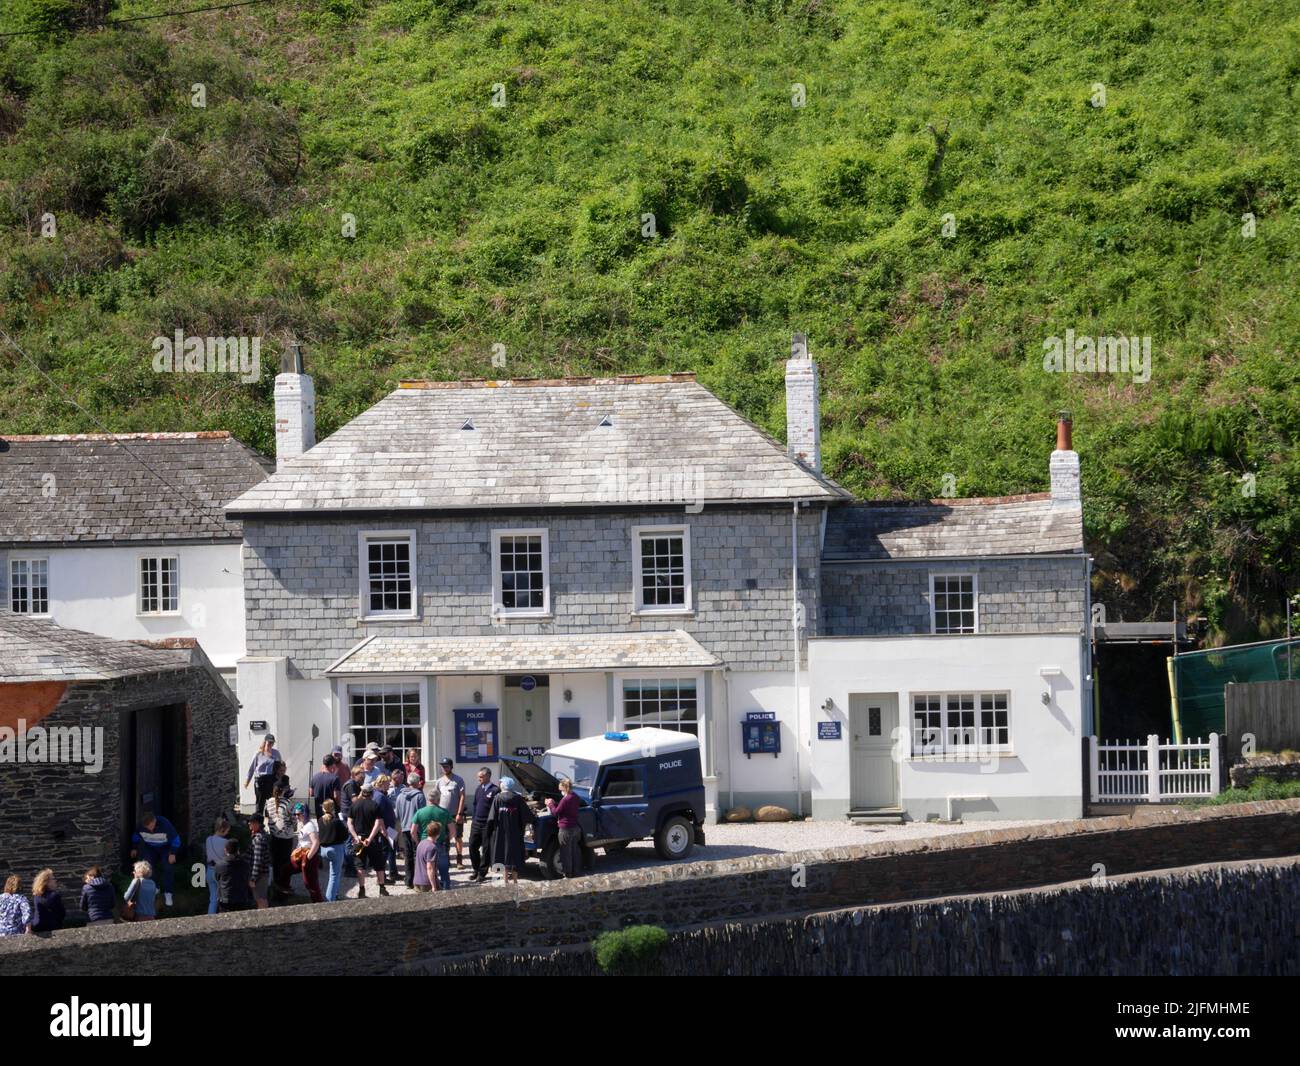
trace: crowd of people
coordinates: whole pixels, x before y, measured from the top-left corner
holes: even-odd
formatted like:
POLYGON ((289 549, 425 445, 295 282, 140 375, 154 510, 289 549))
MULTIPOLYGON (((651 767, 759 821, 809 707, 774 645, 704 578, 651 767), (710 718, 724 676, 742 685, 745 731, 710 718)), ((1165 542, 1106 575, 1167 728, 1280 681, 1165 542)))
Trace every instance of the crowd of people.
MULTIPOLYGON (((218 816, 202 850, 209 914, 262 908, 290 900, 292 875, 299 874, 312 902, 336 902, 345 877, 356 878, 358 897, 364 898, 372 874, 378 895, 387 896, 389 883, 432 894, 452 889, 451 866, 464 870, 467 851, 471 884, 483 885, 495 871, 507 882, 515 882, 526 859, 525 831, 536 820, 533 807, 510 776, 495 782, 486 766, 477 770, 477 786, 471 796, 451 757, 440 760, 438 776, 428 780, 418 750, 410 749, 401 760, 391 747, 371 743, 350 766, 340 745, 324 756, 302 799, 295 796, 273 735, 267 734, 248 768, 243 787, 254 790, 254 810, 244 818, 248 844, 242 845, 229 815, 218 816)), ((180 835, 170 821, 155 812, 145 810, 131 839, 132 878, 119 903, 111 875, 97 864, 84 872, 79 906, 91 925, 156 920, 160 907, 174 907, 174 869, 183 848, 180 835)), ((9 876, 0 895, 0 936, 50 932, 62 927, 67 913, 52 869, 38 872, 28 899, 18 875, 9 876)), ((563 869, 572 877, 581 869, 581 833, 577 818, 579 802, 568 780, 560 780, 561 798, 546 801, 556 820, 563 869)))

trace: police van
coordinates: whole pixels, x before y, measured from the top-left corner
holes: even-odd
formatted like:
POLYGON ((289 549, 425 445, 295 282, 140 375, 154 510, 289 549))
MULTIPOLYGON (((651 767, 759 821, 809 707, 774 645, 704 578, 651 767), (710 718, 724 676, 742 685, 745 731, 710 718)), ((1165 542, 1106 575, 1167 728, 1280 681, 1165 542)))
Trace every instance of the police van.
POLYGON ((563 876, 555 819, 544 806, 544 799, 560 799, 559 778, 569 777, 580 803, 578 819, 582 831, 585 861, 589 865, 597 847, 612 855, 634 841, 652 838, 659 857, 679 861, 704 844, 705 789, 703 785, 699 742, 695 735, 649 727, 586 738, 548 750, 537 762, 502 759, 503 766, 533 800, 538 819, 525 841, 530 854, 540 858, 546 877, 563 876))

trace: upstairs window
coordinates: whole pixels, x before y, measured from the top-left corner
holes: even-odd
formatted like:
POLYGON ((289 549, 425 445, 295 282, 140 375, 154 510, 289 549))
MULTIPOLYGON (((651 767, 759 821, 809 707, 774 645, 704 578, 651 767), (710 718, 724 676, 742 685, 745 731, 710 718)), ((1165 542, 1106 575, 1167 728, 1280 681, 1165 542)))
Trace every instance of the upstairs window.
POLYGON ((372 532, 360 534, 361 606, 362 617, 413 617, 415 613, 416 594, 415 583, 415 538, 412 532, 372 532))
POLYGON ((528 530, 500 530, 493 533, 493 551, 494 613, 509 616, 542 616, 550 613, 548 547, 548 535, 544 529, 528 530))
POLYGON ((975 576, 970 574, 952 574, 948 575, 931 575, 932 630, 934 634, 972 634, 977 632, 977 592, 975 576))
POLYGON ((12 558, 10 562, 10 592, 12 613, 42 615, 49 614, 48 558, 12 558))
POLYGON ((635 559, 635 608, 642 612, 685 612, 691 610, 691 577, 689 531, 684 527, 636 527, 633 532, 635 559))
POLYGON ((138 611, 141 615, 170 614, 179 612, 179 584, 178 577, 179 561, 177 556, 145 556, 140 559, 138 611))

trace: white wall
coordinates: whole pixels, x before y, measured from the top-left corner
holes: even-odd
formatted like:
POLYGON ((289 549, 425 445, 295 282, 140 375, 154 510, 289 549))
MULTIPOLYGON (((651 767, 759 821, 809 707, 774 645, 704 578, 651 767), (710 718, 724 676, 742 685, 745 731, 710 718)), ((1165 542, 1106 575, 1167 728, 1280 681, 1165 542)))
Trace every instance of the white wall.
POLYGON ((944 816, 947 796, 988 796, 988 801, 954 801, 954 814, 961 817, 1046 818, 1080 817, 1082 813, 1082 640, 1076 634, 824 639, 809 641, 812 717, 812 792, 815 817, 843 817, 848 808, 850 789, 849 693, 896 693, 900 727, 907 731, 899 745, 899 800, 913 818, 944 816), (970 762, 936 756, 913 758, 910 753, 910 698, 912 693, 1008 691, 1012 752, 970 762), (842 721, 842 740, 817 740, 817 721, 842 721), (1042 667, 1060 668, 1061 676, 1046 678, 1039 675, 1042 667), (1051 704, 1043 705, 1042 692, 1050 691, 1051 704), (834 703, 829 711, 822 707, 828 699, 834 703))
POLYGON ((231 671, 245 650, 244 608, 241 545, 235 543, 141 547, 100 547, 52 548, 30 551, 9 550, 6 554, 4 584, 8 588, 8 557, 43 557, 49 559, 50 618, 59 625, 118 639, 145 640, 178 637, 194 637, 217 669, 231 671), (178 615, 147 616, 138 614, 139 558, 145 554, 176 555, 179 559, 180 598, 178 615))
POLYGON ((334 713, 331 683, 327 680, 298 680, 288 678, 286 658, 242 658, 238 664, 238 681, 241 705, 238 720, 238 785, 241 804, 253 805, 255 791, 243 787, 249 765, 266 732, 275 734, 277 747, 284 760, 297 799, 308 794, 308 783, 323 755, 340 742, 334 713), (313 742, 311 731, 313 724, 319 729, 319 737, 313 742), (250 722, 265 722, 265 728, 252 729, 250 722))
POLYGON ((718 777, 718 804, 724 811, 733 804, 778 803, 796 812, 811 786, 810 756, 807 738, 809 720, 807 674, 801 671, 801 729, 796 721, 792 671, 778 672, 737 672, 728 674, 725 706, 716 708, 718 753, 715 761, 718 777), (778 756, 754 754, 747 759, 742 750, 741 726, 747 713, 755 711, 775 712, 781 727, 781 751, 778 756))

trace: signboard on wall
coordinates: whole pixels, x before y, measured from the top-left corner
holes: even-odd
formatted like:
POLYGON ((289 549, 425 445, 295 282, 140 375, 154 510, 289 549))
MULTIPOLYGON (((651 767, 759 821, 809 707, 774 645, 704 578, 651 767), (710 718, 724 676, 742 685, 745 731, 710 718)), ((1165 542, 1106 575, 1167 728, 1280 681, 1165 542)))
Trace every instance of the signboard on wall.
POLYGON ((842 739, 842 723, 839 721, 819 721, 817 724, 817 735, 819 740, 838 740, 842 739))
POLYGON ((498 758, 498 709, 494 708, 471 707, 453 709, 456 739, 457 761, 472 761, 498 758))

